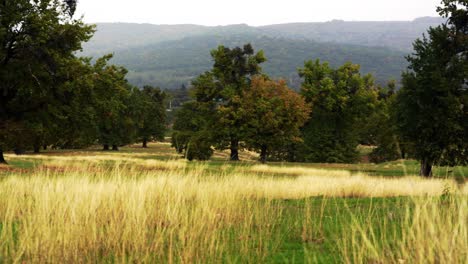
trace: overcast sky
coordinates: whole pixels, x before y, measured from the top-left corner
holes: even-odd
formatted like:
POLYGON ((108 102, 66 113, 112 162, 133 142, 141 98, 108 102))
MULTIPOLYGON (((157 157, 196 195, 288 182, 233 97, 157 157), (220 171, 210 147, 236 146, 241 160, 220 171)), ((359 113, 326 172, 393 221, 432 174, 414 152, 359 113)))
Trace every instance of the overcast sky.
POLYGON ((338 19, 349 21, 367 21, 412 20, 417 17, 438 15, 435 10, 442 0, 285 0, 237 0, 233 1, 215 0, 79 0, 77 15, 83 14, 85 22, 91 23, 102 22, 125 22, 163 24, 182 24, 221 25, 245 23, 253 26, 293 22, 320 22, 338 19))

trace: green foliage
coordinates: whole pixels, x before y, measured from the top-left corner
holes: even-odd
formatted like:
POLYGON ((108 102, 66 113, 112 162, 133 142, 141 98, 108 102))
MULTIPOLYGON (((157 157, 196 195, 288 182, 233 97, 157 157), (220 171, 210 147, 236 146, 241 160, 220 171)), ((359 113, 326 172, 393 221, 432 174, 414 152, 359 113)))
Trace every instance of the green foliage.
MULTIPOLYGON (((3 67, 0 67, 0 138, 5 139, 14 137, 18 138, 20 135, 7 135, 13 131, 25 133, 25 135, 38 134, 38 138, 31 141, 41 141, 50 136, 44 133, 44 128, 54 123, 58 115, 55 111, 59 112, 72 98, 74 93, 66 90, 66 83, 76 76, 68 71, 77 63, 75 52, 81 49, 81 43, 88 40, 93 32, 93 27, 85 25, 81 20, 72 19, 75 4, 71 2, 64 3, 57 1, 35 1, 19 0, 17 1, 1 1, 0 6, 0 63, 3 67)), ((12 140, 2 141, 0 143, 0 156, 4 156, 1 150, 14 148, 12 140)), ((31 138, 23 138, 19 144, 25 143, 31 138)))
POLYGON ((396 114, 396 95, 395 82, 391 81, 385 88, 378 87, 378 100, 376 103, 374 111, 368 116, 362 130, 364 134, 361 137, 362 144, 375 145, 375 146, 369 156, 371 162, 379 163, 401 159, 413 158, 413 149, 411 143, 403 140, 398 132, 398 120, 396 114))
POLYGON ((377 97, 373 82, 372 75, 361 76, 359 65, 348 63, 337 69, 333 69, 327 64, 318 60, 305 62, 304 68, 299 69, 300 76, 304 78, 301 92, 307 102, 312 103, 312 113, 309 121, 302 130, 305 143, 299 148, 298 160, 317 162, 354 162, 358 156, 356 148, 360 140, 360 130, 366 118, 374 109, 377 97))
POLYGON ((432 165, 436 162, 443 165, 467 164, 468 160, 468 114, 467 110, 468 100, 468 20, 467 1, 459 1, 443 0, 443 6, 437 9, 441 15, 448 17, 448 24, 429 29, 427 37, 414 41, 414 53, 407 57, 410 64, 407 72, 403 74, 403 88, 398 94, 397 105, 398 128, 402 137, 414 146, 415 157, 421 161, 421 175, 430 176, 432 165))
POLYGON ((212 156, 214 152, 213 150, 211 141, 207 138, 209 135, 202 133, 197 133, 192 136, 191 137, 189 142, 188 143, 186 154, 186 158, 190 161, 195 160, 193 159, 202 160, 209 160, 211 156, 212 156))
POLYGON ((195 159, 202 160, 208 160, 213 154, 212 144, 213 144, 210 131, 208 130, 209 126, 209 115, 212 111, 213 104, 209 103, 187 102, 182 107, 177 110, 173 127, 172 142, 172 146, 176 148, 177 152, 183 154, 187 159, 191 160, 195 159))
POLYGON ((366 138, 371 139, 367 143, 374 145, 378 146, 373 149, 369 156, 371 162, 379 163, 396 160, 400 158, 404 158, 401 143, 397 135, 396 126, 397 121, 394 112, 395 96, 396 98, 393 81, 387 89, 379 89, 379 99, 376 105, 375 111, 369 116, 365 125, 365 130, 368 134, 366 138))
POLYGON ((225 149, 229 148, 231 152, 230 160, 238 160, 239 143, 245 136, 242 131, 241 127, 244 122, 241 103, 242 93, 249 87, 252 76, 260 73, 261 69, 260 64, 267 60, 262 51, 255 53, 251 45, 246 43, 242 48, 236 47, 232 49, 221 46, 211 52, 214 63, 212 71, 202 74, 193 82, 194 90, 194 95, 198 103, 216 102, 219 106, 219 109, 212 112, 212 122, 209 123, 210 128, 207 130, 212 131, 212 137, 218 149, 225 149))
POLYGON ((107 55, 97 60, 94 66, 94 77, 93 102, 96 112, 99 132, 98 137, 98 142, 105 146, 121 146, 132 142, 136 135, 136 131, 134 128, 130 109, 129 109, 131 97, 131 88, 125 79, 126 69, 112 65, 107 65, 108 61, 113 55, 107 55))
POLYGON ((192 94, 197 101, 183 105, 176 115, 176 120, 174 125, 173 146, 181 153, 185 152, 188 159, 196 158, 203 159, 212 154, 211 143, 219 149, 231 148, 231 160, 238 160, 238 151, 242 143, 251 149, 260 150, 262 163, 266 161, 267 151, 276 151, 282 146, 294 142, 299 142, 299 129, 307 119, 310 108, 300 96, 288 88, 285 81, 274 82, 269 80, 264 76, 255 76, 261 72, 260 64, 266 60, 262 51, 255 54, 250 44, 232 49, 221 46, 211 52, 215 62, 212 71, 206 72, 193 81, 193 89, 192 94))
MULTIPOLYGON (((151 118, 157 117, 159 126, 164 126, 164 113, 163 98, 157 98, 159 94, 147 94, 146 96, 160 101, 160 108, 148 109, 146 102, 139 106, 135 100, 139 92, 130 86, 126 80, 127 69, 107 64, 112 56, 108 55, 98 59, 93 66, 90 59, 76 57, 76 52, 80 51, 82 43, 90 39, 95 27, 86 25, 79 19, 72 19, 76 6, 76 1, 33 1, 20 0, 0 2, 0 80, 1 84, 0 89, 0 162, 3 162, 3 150, 14 150, 19 153, 32 149, 37 153, 42 146, 52 146, 58 148, 80 148, 98 142, 111 145, 116 149, 121 145, 131 143, 137 138, 137 118, 148 117, 149 113, 153 114, 151 118), (147 115, 137 114, 137 110, 146 107, 144 111, 147 115)), ((142 126, 153 136, 161 137, 163 131, 155 132, 153 120, 145 120, 149 125, 142 126)))
POLYGON ((25 115, 25 122, 29 128, 32 128, 34 133, 34 143, 28 146, 33 146, 36 152, 40 146, 51 146, 65 148, 78 148, 87 146, 94 143, 95 137, 97 132, 95 112, 93 107, 90 103, 93 91, 93 85, 91 77, 93 76, 93 70, 88 59, 74 59, 67 67, 62 69, 63 75, 68 77, 64 83, 60 87, 61 95, 49 101, 47 107, 38 111, 29 113, 25 115))
POLYGON ((238 160, 238 154, 239 148, 246 146, 251 149, 260 150, 262 163, 266 161, 267 151, 277 151, 281 146, 300 141, 299 137, 299 129, 308 117, 309 107, 301 97, 286 86, 286 82, 282 81, 277 82, 268 80, 265 76, 255 76, 261 72, 260 64, 266 60, 262 51, 255 54, 251 45, 247 44, 241 48, 237 47, 232 50, 221 45, 211 53, 215 62, 212 71, 206 72, 194 80, 192 95, 197 101, 185 104, 176 114, 173 137, 173 146, 181 153, 185 153, 187 158, 207 159, 212 153, 211 144, 220 149, 230 148, 231 152, 230 160, 238 160))
POLYGON ((143 147, 146 147, 147 141, 159 140, 163 140, 164 138, 166 127, 165 120, 166 122, 166 117, 165 104, 166 94, 159 89, 149 86, 145 86, 142 91, 137 88, 133 88, 131 98, 131 105, 135 108, 132 109, 133 119, 137 126, 137 139, 143 143, 143 147))

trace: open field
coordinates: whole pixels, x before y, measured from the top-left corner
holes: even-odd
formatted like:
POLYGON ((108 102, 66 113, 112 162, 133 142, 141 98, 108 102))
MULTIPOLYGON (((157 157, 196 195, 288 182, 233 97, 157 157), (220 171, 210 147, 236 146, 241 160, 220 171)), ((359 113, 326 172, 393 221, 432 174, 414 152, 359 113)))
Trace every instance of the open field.
POLYGON ((465 181, 467 168, 436 168, 437 178, 429 180, 411 175, 417 164, 409 160, 380 165, 366 164, 283 164, 259 165, 252 160, 257 157, 251 153, 243 153, 244 163, 225 163, 225 153, 218 153, 211 162, 188 162, 177 157, 167 144, 153 144, 149 150, 135 147, 123 148, 121 152, 83 151, 50 151, 39 155, 7 156, 11 166, 0 166, 0 262, 118 262, 181 263, 384 263, 468 263, 468 185, 465 181))
MULTIPOLYGON (((168 143, 158 143, 153 145, 148 149, 143 149, 139 144, 121 148, 119 152, 102 152, 100 146, 85 150, 50 150, 38 155, 28 155, 16 156, 11 154, 6 156, 10 163, 14 168, 21 169, 30 169, 42 164, 43 160, 52 159, 76 159, 74 157, 79 156, 81 160, 92 160, 96 162, 101 159, 111 162, 118 160, 121 162, 126 162, 135 158, 139 161, 144 160, 173 161, 181 158, 168 143)), ((332 170, 345 170, 354 173, 363 173, 372 176, 388 176, 393 177, 414 175, 418 175, 419 171, 419 162, 411 160, 400 160, 381 164, 365 163, 346 164, 316 163, 292 163, 270 162, 268 166, 277 167, 291 167, 312 168, 332 170)), ((468 178, 468 167, 439 167, 437 166, 433 168, 433 175, 437 178, 454 178, 459 180, 468 178)), ((230 153, 226 152, 216 152, 211 160, 203 163, 209 169, 216 171, 221 167, 228 165, 227 161, 230 153)), ((257 163, 258 158, 258 154, 244 151, 240 153, 242 162, 236 163, 236 167, 243 166, 251 166, 257 163)), ((187 163, 187 166, 192 167, 197 163, 187 163)), ((369 152, 362 151, 363 156, 369 152)))

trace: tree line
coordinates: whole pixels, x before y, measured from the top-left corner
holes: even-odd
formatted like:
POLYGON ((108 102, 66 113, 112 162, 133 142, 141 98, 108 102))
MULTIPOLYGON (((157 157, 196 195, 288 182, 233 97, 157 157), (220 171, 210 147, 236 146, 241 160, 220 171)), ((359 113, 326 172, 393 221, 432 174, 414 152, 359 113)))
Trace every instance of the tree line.
POLYGON ((90 58, 77 57, 76 52, 80 50, 82 43, 90 39, 94 31, 94 26, 85 25, 80 19, 72 19, 77 1, 47 1, 9 0, 0 2, 0 92, 0 163, 5 163, 3 151, 12 150, 19 155, 28 150, 38 151, 49 146, 60 148, 82 148, 95 144, 101 144, 105 150, 111 149, 118 150, 119 146, 135 142, 142 142, 146 147, 146 142, 156 139, 162 139, 166 128, 164 100, 166 95, 160 89, 148 86, 139 89, 130 85, 126 79, 127 69, 109 64, 112 54, 99 58, 93 63, 90 58))
POLYGON ((262 72, 261 65, 266 59, 262 51, 255 53, 251 45, 247 44, 242 47, 228 48, 221 45, 210 53, 214 62, 211 70, 201 75, 192 82, 192 101, 183 105, 176 117, 172 139, 172 145, 189 160, 195 159, 204 160, 209 159, 213 153, 213 147, 220 150, 229 149, 231 161, 239 160, 239 148, 246 148, 260 153, 260 160, 265 163, 267 159, 297 162, 332 162, 347 163, 356 162, 358 158, 357 145, 362 144, 376 146, 370 155, 371 162, 380 162, 405 158, 414 158, 421 161, 420 175, 431 176, 433 165, 464 165, 468 163, 468 110, 468 22, 467 1, 444 0, 438 10, 441 16, 447 18, 447 22, 437 27, 430 28, 424 37, 414 42, 414 52, 406 58, 410 65, 402 75, 402 88, 398 91, 394 80, 384 87, 376 85, 372 75, 361 75, 359 65, 348 63, 333 69, 327 62, 306 61, 303 67, 297 70, 302 81, 300 94, 293 93, 282 80, 272 80, 262 72))
MULTIPOLYGON (((359 65, 348 63, 335 68, 319 60, 306 61, 297 71, 302 82, 299 94, 289 88, 284 80, 273 79, 262 72, 262 64, 267 60, 263 51, 255 52, 251 44, 232 48, 221 46, 211 51, 213 67, 193 80, 189 92, 192 100, 181 104, 173 120, 172 145, 188 159, 208 160, 215 150, 230 150, 230 160, 239 160, 239 150, 248 149, 260 153, 260 161, 275 160, 297 162, 355 162, 358 158, 357 145, 362 144, 376 146, 370 155, 371 161, 378 162, 403 158, 415 158, 421 161, 421 175, 430 176, 433 164, 460 165, 468 163, 467 151, 468 59, 468 17, 466 1, 444 0, 438 11, 448 22, 432 29, 423 38, 414 41, 414 52, 407 57, 410 66, 402 75, 402 88, 398 90, 395 82, 390 82, 384 87, 377 85, 372 74, 362 75, 359 65)), ((148 141, 163 139, 166 127, 166 93, 157 88, 146 86, 142 89, 130 85, 126 79, 127 69, 109 63, 112 54, 93 60, 76 56, 83 42, 88 41, 94 33, 94 28, 73 17, 76 1, 51 1, 8 0, 0 2, 0 146, 0 162, 5 162, 2 152, 12 150, 19 154, 27 150, 39 151, 41 147, 82 148, 101 143, 104 150, 118 150, 119 146, 141 141, 145 147, 148 141)))

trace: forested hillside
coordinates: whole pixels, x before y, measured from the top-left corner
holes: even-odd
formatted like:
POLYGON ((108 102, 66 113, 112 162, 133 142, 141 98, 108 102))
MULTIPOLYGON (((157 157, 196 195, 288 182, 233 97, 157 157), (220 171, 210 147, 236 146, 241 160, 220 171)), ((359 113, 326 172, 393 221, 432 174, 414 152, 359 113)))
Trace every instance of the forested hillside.
POLYGON ((266 73, 272 76, 285 78, 295 88, 299 87, 300 81, 296 70, 306 60, 319 58, 325 61, 329 61, 332 65, 337 66, 349 61, 362 65, 363 73, 372 73, 378 78, 378 82, 383 84, 390 79, 398 79, 405 66, 404 53, 384 48, 368 48, 360 46, 325 43, 321 43, 308 40, 293 40, 282 38, 274 38, 263 35, 257 35, 253 33, 235 34, 227 34, 209 35, 191 37, 176 41, 165 42, 149 46, 124 50, 115 53, 114 63, 125 65, 130 71, 128 78, 134 84, 140 86, 148 83, 152 85, 167 88, 176 88, 188 83, 194 77, 207 70, 213 65, 209 54, 210 50, 221 44, 232 47, 241 45, 250 42, 256 50, 263 49, 268 60, 263 67, 266 73))
POLYGON ((409 53, 412 41, 421 35, 427 28, 440 24, 443 20, 439 18, 422 18, 411 22, 352 22, 334 21, 323 23, 300 23, 253 27, 244 24, 238 25, 211 27, 192 25, 165 25, 110 23, 98 24, 96 34, 90 42, 84 45, 84 55, 96 57, 110 52, 114 53, 113 63, 122 65, 129 69, 128 79, 132 84, 140 86, 147 84, 169 89, 178 88, 183 84, 187 85, 194 77, 210 68, 212 64, 209 54, 210 50, 221 44, 228 46, 234 46, 249 42, 258 50, 263 49, 269 61, 264 64, 265 72, 272 76, 285 78, 292 87, 299 88, 297 69, 306 60, 318 58, 335 66, 351 61, 361 65, 363 73, 373 73, 379 84, 384 84, 391 79, 398 79, 406 65, 404 56, 409 53))

